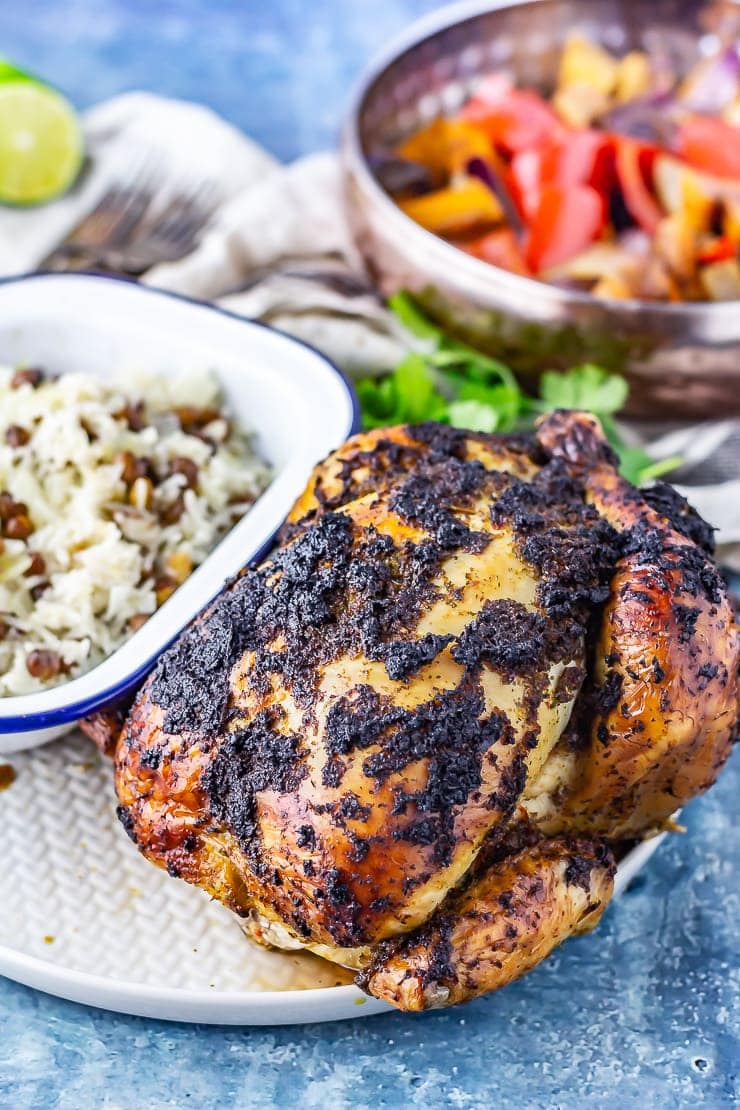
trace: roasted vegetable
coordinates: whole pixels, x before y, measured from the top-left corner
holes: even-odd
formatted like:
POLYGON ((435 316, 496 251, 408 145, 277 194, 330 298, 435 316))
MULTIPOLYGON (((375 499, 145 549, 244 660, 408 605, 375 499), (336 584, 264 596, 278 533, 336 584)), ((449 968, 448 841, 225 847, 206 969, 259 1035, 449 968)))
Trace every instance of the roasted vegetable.
POLYGON ((734 271, 740 245, 740 46, 722 39, 716 55, 689 62, 685 36, 652 52, 632 51, 620 59, 581 35, 572 35, 562 50, 555 89, 549 102, 536 90, 516 87, 509 73, 494 73, 483 79, 455 117, 435 119, 378 162, 377 177, 411 218, 475 258, 517 274, 570 283, 597 296, 677 301, 727 298, 735 288, 734 271))
POLYGON ((500 222, 503 217, 503 211, 497 197, 478 178, 466 178, 458 184, 423 195, 399 201, 399 205, 409 216, 426 229, 445 236, 454 236, 464 232, 491 226, 500 222))
POLYGON ((557 185, 548 185, 543 188, 539 204, 531 224, 526 254, 527 264, 536 272, 555 266, 578 253, 596 238, 603 227, 605 218, 604 202, 596 190, 586 185, 561 186, 557 185))

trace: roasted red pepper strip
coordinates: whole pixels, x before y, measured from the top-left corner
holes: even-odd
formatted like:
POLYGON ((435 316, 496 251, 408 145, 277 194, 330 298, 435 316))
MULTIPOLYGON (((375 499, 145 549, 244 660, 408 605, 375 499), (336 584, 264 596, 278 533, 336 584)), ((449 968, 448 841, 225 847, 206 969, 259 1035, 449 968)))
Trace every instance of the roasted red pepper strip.
POLYGON ((597 237, 603 228, 605 219, 605 208, 603 200, 594 188, 587 185, 578 185, 567 187, 548 185, 543 188, 540 204, 531 225, 525 256, 527 264, 535 272, 549 269, 568 260, 581 252, 597 237))
POLYGON ((614 176, 612 143, 609 136, 591 129, 580 131, 569 131, 563 140, 537 149, 520 151, 512 159, 509 171, 509 188, 521 213, 526 220, 532 220, 538 207, 542 189, 546 185, 569 186, 579 184, 589 184, 606 198, 612 185, 614 176))
POLYGON ((507 180, 509 191, 523 219, 528 222, 533 218, 539 205, 543 183, 543 169, 544 151, 540 149, 519 151, 512 159, 508 169, 507 180))
POLYGON ((735 258, 737 254, 737 249, 730 236, 724 235, 715 238, 698 250, 697 257, 698 262, 702 264, 706 264, 735 258))
POLYGON ((477 258, 511 272, 527 276, 531 274, 515 236, 511 229, 503 229, 490 232, 475 239, 455 244, 461 249, 477 258))
POLYGON ((677 153, 693 166, 704 171, 718 176, 734 178, 740 180, 740 128, 733 126, 718 118, 706 116, 695 116, 683 122, 679 130, 677 140, 677 153))
POLYGON ((588 184, 605 195, 611 184, 613 173, 612 143, 610 137, 604 133, 589 129, 578 131, 569 131, 560 144, 550 147, 544 152, 543 165, 543 179, 545 183, 565 186, 579 184, 588 184))
POLYGON ((560 135, 564 129, 558 117, 548 103, 535 92, 513 90, 499 103, 493 105, 479 98, 474 98, 461 111, 460 118, 479 127, 495 146, 510 154, 544 145, 560 135))
POLYGON ((626 208, 639 226, 651 235, 655 233, 663 213, 647 183, 652 171, 652 165, 660 149, 633 139, 614 135, 615 163, 617 177, 626 208))

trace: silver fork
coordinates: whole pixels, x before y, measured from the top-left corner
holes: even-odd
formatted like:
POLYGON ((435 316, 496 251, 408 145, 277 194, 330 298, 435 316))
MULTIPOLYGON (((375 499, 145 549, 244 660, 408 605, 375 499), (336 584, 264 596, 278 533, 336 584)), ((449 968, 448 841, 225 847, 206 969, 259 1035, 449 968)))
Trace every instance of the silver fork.
POLYGON ((158 263, 173 262, 191 252, 197 244, 200 234, 213 215, 217 205, 217 194, 213 183, 202 182, 188 192, 176 193, 169 197, 164 194, 157 197, 125 245, 120 250, 114 247, 107 252, 106 262, 114 269, 134 275, 140 274, 158 263))
POLYGON ((215 211, 215 188, 202 182, 187 192, 173 193, 169 199, 150 177, 139 175, 128 183, 117 183, 109 188, 96 206, 55 250, 41 264, 39 268, 53 271, 95 269, 137 277, 157 263, 177 261, 193 249, 203 228, 215 211))
POLYGON ((80 267, 106 250, 123 246, 151 204, 153 194, 151 183, 138 171, 127 179, 116 182, 108 187, 96 205, 68 235, 40 264, 39 268, 47 270, 63 270, 80 267))

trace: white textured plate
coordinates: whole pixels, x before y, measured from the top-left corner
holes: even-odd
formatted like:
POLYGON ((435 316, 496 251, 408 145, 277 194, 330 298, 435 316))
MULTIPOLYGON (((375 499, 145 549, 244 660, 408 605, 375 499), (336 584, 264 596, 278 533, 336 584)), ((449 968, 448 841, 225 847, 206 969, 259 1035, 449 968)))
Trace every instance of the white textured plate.
MULTIPOLYGON (((307 954, 282 954, 265 950, 245 938, 230 913, 196 888, 172 879, 139 856, 115 817, 110 765, 82 735, 75 734, 36 751, 8 757, 17 779, 0 796, 0 840, 4 848, 0 877, 0 974, 54 995, 128 1014, 190 1022, 266 1025, 344 1019, 381 1012, 389 1007, 364 995, 351 982, 350 974, 307 954)), ((639 846, 620 865, 616 888, 620 892, 660 843, 658 837, 639 846)))

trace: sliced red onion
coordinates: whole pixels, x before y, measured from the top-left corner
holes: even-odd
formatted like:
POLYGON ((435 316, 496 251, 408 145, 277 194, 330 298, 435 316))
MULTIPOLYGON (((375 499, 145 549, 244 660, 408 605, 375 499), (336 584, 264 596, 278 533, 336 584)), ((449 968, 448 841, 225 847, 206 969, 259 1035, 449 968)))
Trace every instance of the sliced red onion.
POLYGON ((648 54, 654 89, 665 91, 672 89, 683 74, 688 74, 697 61, 697 41, 694 31, 676 26, 672 27, 657 26, 647 29, 643 36, 643 48, 648 54))
POLYGON ((603 116, 600 122, 604 129, 621 135, 669 146, 673 137, 679 105, 673 93, 665 91, 648 93, 613 108, 603 116))
POLYGON ((509 227, 518 235, 523 235, 525 228, 522 220, 501 174, 492 162, 480 157, 473 157, 466 163, 466 170, 469 175, 482 180, 498 199, 501 205, 509 227))
POLYGON ((693 111, 703 113, 719 113, 740 95, 740 49, 737 44, 733 44, 721 53, 697 64, 689 74, 680 98, 682 104, 693 111))

